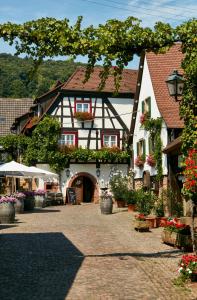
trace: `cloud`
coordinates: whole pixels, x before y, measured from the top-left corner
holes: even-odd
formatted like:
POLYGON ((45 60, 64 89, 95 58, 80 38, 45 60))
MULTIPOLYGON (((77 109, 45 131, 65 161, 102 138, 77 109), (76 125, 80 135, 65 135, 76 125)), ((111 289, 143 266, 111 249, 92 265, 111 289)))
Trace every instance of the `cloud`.
POLYGON ((146 0, 129 0, 127 6, 128 9, 133 11, 133 16, 137 16, 138 18, 142 20, 142 24, 145 26, 153 26, 157 21, 161 21, 166 23, 170 23, 172 25, 176 25, 181 23, 193 17, 196 17, 197 5, 196 0, 191 0, 187 2, 187 8, 185 2, 186 1, 178 0, 174 1, 170 0, 154 0, 150 1, 146 0))

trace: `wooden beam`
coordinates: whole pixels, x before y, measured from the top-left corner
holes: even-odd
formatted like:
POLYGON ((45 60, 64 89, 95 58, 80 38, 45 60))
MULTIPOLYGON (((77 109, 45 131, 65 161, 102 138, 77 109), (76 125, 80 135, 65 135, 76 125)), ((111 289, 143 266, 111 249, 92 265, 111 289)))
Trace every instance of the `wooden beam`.
POLYGON ((106 104, 109 109, 114 115, 119 123, 126 132, 129 133, 129 129, 128 128, 119 115, 114 107, 108 99, 109 98, 104 98, 106 99, 103 99, 105 104, 106 104))
MULTIPOLYGON (((91 134, 92 130, 94 126, 94 118, 91 123, 91 129, 90 127, 88 136, 87 145, 88 150, 90 148, 91 134)), ((95 98, 94 106, 93 117, 95 117, 96 111, 97 98, 95 98)))

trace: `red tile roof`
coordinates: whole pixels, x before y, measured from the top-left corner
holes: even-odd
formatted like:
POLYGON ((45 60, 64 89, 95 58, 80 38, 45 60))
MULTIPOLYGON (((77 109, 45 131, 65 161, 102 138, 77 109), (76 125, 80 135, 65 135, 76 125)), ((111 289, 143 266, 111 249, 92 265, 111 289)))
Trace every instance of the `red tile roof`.
POLYGON ((173 98, 169 96, 169 94, 165 80, 166 81, 167 77, 171 74, 174 69, 178 70, 180 74, 183 74, 183 70, 181 68, 181 62, 183 58, 183 54, 182 53, 180 44, 177 44, 170 48, 168 52, 164 54, 155 54, 151 52, 146 54, 147 61, 150 74, 157 104, 160 112, 168 128, 182 128, 184 125, 183 120, 180 120, 179 113, 179 103, 175 102, 173 98))
MULTIPOLYGON (((66 83, 63 85, 62 90, 82 91, 95 92, 99 92, 99 84, 101 80, 99 76, 100 72, 102 71, 102 67, 95 67, 93 72, 91 75, 89 80, 85 83, 83 83, 84 78, 85 74, 85 67, 78 67, 76 70, 66 83)), ((137 70, 123 69, 122 79, 120 83, 119 93, 135 93, 136 88, 137 76, 137 70)), ((111 93, 115 92, 114 80, 114 76, 113 75, 109 75, 108 80, 107 78, 105 86, 101 92, 107 92, 111 93)))

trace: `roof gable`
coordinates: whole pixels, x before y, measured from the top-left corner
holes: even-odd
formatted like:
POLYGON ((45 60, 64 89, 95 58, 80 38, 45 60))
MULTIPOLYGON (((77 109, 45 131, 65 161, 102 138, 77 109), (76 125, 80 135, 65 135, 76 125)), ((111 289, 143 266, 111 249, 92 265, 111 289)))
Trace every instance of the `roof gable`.
POLYGON ((171 74, 174 69, 178 70, 181 74, 183 71, 181 68, 181 63, 183 59, 183 55, 181 51, 181 44, 176 44, 170 48, 165 54, 155 54, 151 52, 150 53, 146 53, 146 57, 150 75, 158 108, 168 128, 183 128, 184 124, 183 120, 180 119, 179 112, 179 103, 175 102, 173 98, 169 94, 167 87, 166 82, 167 77, 171 74))

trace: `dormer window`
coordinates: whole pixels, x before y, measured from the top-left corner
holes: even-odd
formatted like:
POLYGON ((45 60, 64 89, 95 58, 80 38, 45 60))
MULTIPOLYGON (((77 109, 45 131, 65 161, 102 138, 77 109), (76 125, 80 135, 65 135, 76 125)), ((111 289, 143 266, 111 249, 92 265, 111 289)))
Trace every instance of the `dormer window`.
POLYGON ((143 102, 142 100, 142 114, 146 115, 149 119, 151 116, 151 97, 146 98, 143 102))
POLYGON ((78 112, 86 112, 91 113, 92 111, 92 102, 90 98, 75 98, 75 105, 74 110, 75 108, 75 113, 78 112))

